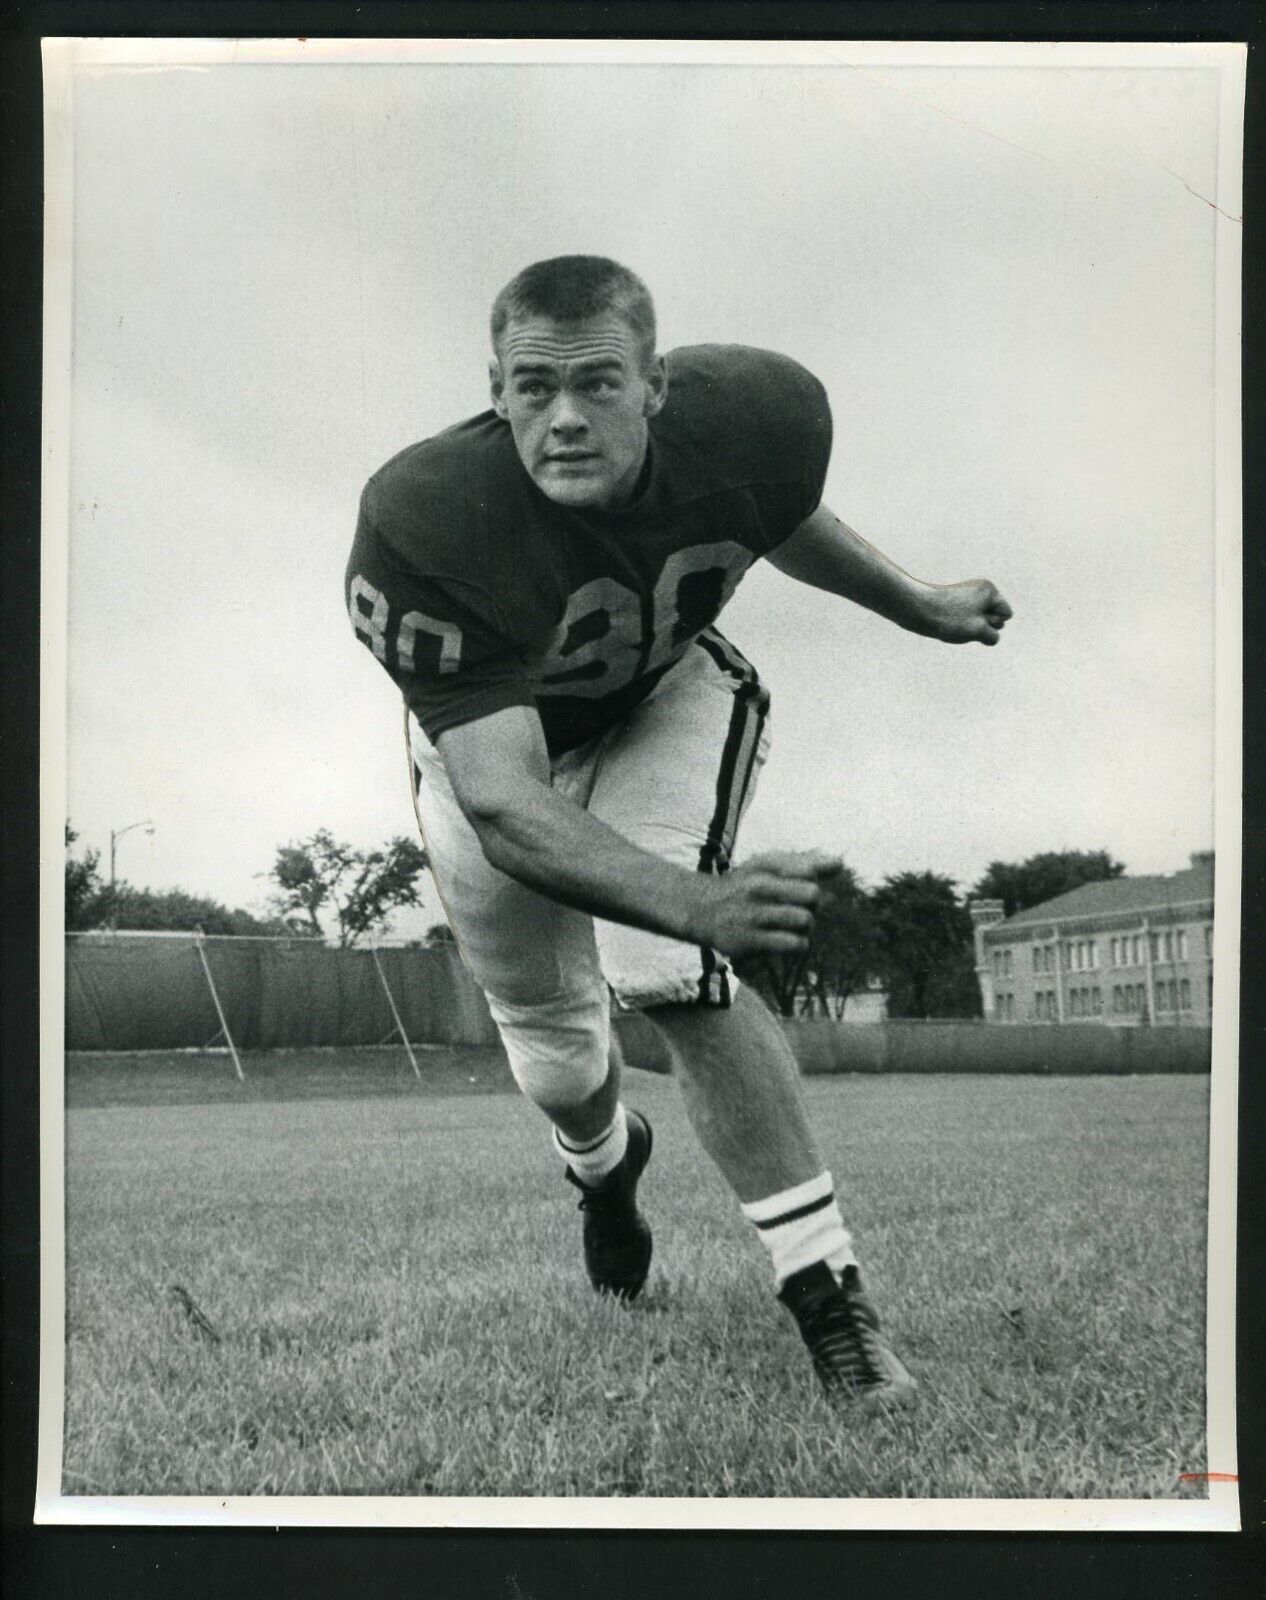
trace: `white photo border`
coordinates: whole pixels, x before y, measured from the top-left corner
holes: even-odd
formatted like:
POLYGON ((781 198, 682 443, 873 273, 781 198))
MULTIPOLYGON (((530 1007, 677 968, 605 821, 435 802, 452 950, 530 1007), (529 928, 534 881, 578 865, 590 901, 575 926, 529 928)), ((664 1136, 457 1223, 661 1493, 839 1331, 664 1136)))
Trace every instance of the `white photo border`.
POLYGON ((1235 1341, 1236 1168, 1242 757, 1240 330, 1242 150, 1246 47, 1241 44, 775 41, 443 40, 47 38, 43 41, 45 168, 41 639, 41 1163, 40 1413, 35 1520, 42 1524, 222 1527, 335 1526, 470 1529, 708 1529, 1128 1532, 1220 1532, 1240 1529, 1236 1450, 1235 1341), (66 791, 67 617, 69 538, 71 315, 73 288, 73 83, 77 74, 197 70, 244 64, 661 64, 790 66, 1205 67, 1219 73, 1219 124, 1216 217, 1215 845, 1217 860, 1213 1045, 1210 1109, 1207 1312, 1208 1500, 867 1500, 153 1496, 65 1495, 61 1488, 65 1382, 64 1181, 64 947, 61 888, 66 791))

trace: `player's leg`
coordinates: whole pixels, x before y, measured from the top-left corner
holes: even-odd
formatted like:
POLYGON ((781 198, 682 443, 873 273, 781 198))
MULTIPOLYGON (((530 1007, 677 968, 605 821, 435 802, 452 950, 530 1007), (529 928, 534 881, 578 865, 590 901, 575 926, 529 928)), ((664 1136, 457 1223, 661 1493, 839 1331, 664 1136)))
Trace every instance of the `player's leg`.
POLYGON ((676 1004, 646 1008, 645 1012, 667 1041, 692 1129, 741 1202, 750 1203, 808 1182, 823 1171, 823 1163, 809 1125, 798 1066, 776 1018, 758 997, 745 988, 738 990, 728 1008, 676 1004))
MULTIPOLYGON (((681 1078, 687 1112, 698 1137, 742 1202, 755 1201, 801 1184, 823 1171, 803 1102, 799 1071, 782 1031, 763 1003, 740 989, 727 961, 716 952, 598 920, 595 929, 603 970, 622 1004, 644 1011, 666 1038, 681 1078)), ((588 798, 589 810, 645 849, 704 873, 727 870, 741 816, 750 800, 767 748, 768 697, 750 665, 720 636, 710 629, 608 743, 588 798)))
MULTIPOLYGON (((621 1002, 644 1011, 664 1036, 673 1057, 692 1128, 729 1183, 769 1253, 780 1298, 795 1314, 826 1387, 877 1399, 905 1401, 915 1384, 878 1334, 877 1321, 860 1292, 856 1259, 808 1119, 797 1065, 779 1023, 756 996, 741 990, 719 954, 599 921, 595 929, 603 970, 621 1002)), ((764 757, 767 698, 753 671, 729 643, 710 630, 609 743, 589 801, 590 809, 641 846, 705 872, 728 869, 737 829, 764 757)))
POLYGON ((795 1318, 819 1378, 828 1392, 869 1405, 910 1404, 916 1383, 880 1332, 877 1314, 862 1290, 858 1264, 836 1200, 831 1174, 825 1170, 809 1130, 797 1064, 775 1016, 746 988, 727 1010, 674 1005, 647 1011, 669 1043, 694 1131, 730 1184, 769 1251, 779 1298, 795 1318))
POLYGON ((457 803, 439 757, 416 725, 410 721, 410 761, 419 823, 438 890, 465 965, 483 989, 519 1088, 552 1122, 555 1145, 571 1179, 583 1191, 587 1267, 594 1285, 629 1298, 642 1287, 650 1261, 651 1234, 631 1199, 650 1152, 650 1126, 620 1101, 620 1056, 610 1029, 608 990, 599 967, 591 918, 539 896, 489 865, 474 832, 457 803))

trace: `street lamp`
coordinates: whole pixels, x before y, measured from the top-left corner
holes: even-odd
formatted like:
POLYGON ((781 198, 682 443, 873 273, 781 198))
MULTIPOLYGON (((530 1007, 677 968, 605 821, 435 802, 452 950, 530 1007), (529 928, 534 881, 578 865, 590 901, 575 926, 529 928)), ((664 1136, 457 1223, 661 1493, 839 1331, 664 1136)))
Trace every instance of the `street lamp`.
POLYGON ((152 835, 155 831, 155 825, 151 820, 145 819, 126 826, 118 830, 112 830, 110 834, 110 886, 114 887, 116 875, 116 853, 117 843, 123 836, 137 828, 144 828, 148 835, 152 835))

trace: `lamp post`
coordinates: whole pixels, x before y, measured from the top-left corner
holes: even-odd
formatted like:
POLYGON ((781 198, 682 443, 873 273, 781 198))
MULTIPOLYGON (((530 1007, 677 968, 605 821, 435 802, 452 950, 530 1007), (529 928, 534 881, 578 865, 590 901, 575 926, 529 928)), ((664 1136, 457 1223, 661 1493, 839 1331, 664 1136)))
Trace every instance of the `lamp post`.
POLYGON ((155 826, 151 820, 145 819, 125 826, 118 830, 112 830, 110 834, 110 886, 114 887, 116 876, 116 857, 117 843, 123 836, 137 828, 144 828, 148 835, 152 835, 155 830, 155 826))

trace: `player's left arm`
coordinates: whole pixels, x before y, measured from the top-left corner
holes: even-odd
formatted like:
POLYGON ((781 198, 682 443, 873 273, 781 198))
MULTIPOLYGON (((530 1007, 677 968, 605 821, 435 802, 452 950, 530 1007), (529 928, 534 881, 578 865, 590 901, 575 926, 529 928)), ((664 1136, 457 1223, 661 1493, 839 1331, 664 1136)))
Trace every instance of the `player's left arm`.
POLYGON ((944 585, 934 584, 915 579, 846 525, 823 504, 767 557, 772 565, 794 579, 842 597, 871 610, 910 631, 949 643, 977 642, 995 646, 1013 610, 995 585, 985 578, 944 585))

